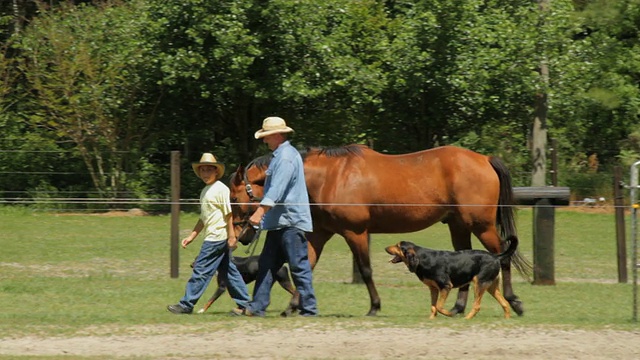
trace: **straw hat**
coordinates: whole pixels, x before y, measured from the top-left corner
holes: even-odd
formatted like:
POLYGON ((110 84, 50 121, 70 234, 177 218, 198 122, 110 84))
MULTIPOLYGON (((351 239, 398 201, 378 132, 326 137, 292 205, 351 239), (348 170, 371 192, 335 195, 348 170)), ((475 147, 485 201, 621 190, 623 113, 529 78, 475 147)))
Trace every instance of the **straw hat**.
POLYGON ((214 155, 210 153, 204 153, 201 158, 199 162, 192 163, 192 167, 197 176, 200 177, 199 170, 200 167, 206 165, 215 166, 217 169, 217 176, 216 180, 219 180, 224 174, 225 169, 225 165, 222 163, 218 163, 214 155))
POLYGON ((268 117, 263 120, 263 124, 261 129, 255 132, 255 138, 259 139, 272 134, 279 133, 287 133, 294 132, 294 130, 286 125, 285 120, 279 117, 268 117))

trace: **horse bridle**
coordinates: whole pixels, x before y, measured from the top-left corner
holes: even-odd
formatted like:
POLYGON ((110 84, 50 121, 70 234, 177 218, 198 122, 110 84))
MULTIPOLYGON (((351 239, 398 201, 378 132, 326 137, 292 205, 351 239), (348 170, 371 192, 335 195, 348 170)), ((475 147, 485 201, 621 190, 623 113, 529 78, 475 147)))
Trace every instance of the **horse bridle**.
MULTIPOLYGON (((248 244, 245 244, 250 247, 253 245, 254 251, 257 244, 256 240, 258 240, 260 236, 261 230, 259 226, 254 226, 250 224, 248 220, 252 213, 247 213, 241 221, 232 222, 234 226, 242 226, 239 238, 247 231, 250 226, 254 229, 255 233, 253 237, 248 244)), ((259 203, 262 199, 254 195, 253 190, 251 184, 248 180, 247 174, 247 170, 254 164, 254 160, 245 167, 243 174, 243 180, 245 184, 245 190, 249 198, 252 203, 259 203)), ((250 249, 247 249, 246 253, 249 253, 250 249)))

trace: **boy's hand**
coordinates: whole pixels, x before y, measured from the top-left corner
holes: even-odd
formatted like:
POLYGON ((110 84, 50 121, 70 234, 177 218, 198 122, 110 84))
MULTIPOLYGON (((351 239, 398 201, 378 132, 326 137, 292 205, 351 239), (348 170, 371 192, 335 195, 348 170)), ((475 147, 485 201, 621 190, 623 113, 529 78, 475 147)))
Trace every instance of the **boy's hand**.
POLYGON ((228 241, 228 247, 233 250, 235 250, 238 246, 237 241, 237 237, 233 236, 235 237, 229 237, 227 243, 228 241))
POLYGON ((193 238, 189 237, 182 239, 182 247, 185 248, 186 248, 186 246, 190 244, 193 240, 193 238))

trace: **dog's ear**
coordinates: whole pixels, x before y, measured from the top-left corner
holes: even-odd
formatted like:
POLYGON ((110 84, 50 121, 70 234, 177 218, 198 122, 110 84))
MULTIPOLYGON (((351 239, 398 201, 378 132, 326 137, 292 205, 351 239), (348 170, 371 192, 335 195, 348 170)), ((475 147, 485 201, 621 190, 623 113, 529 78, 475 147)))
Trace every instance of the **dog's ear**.
POLYGON ((419 263, 419 260, 414 248, 410 247, 411 248, 404 248, 403 250, 405 257, 407 261, 406 264, 410 272, 411 272, 415 273, 419 263))

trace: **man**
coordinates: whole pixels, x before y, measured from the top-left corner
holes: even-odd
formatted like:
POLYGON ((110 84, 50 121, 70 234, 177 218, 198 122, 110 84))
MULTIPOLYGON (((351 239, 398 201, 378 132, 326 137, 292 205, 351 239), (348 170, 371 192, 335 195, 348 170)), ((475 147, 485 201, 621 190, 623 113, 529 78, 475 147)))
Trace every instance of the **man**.
POLYGON ((259 226, 268 231, 263 249, 259 259, 259 268, 252 299, 245 309, 237 308, 231 312, 236 315, 263 316, 270 302, 270 294, 274 281, 274 276, 284 263, 288 262, 293 281, 300 296, 300 316, 316 316, 318 313, 315 294, 312 284, 312 272, 308 256, 306 232, 312 232, 312 223, 302 159, 299 153, 288 141, 287 134, 295 131, 286 125, 286 121, 279 117, 269 117, 263 120, 262 128, 255 133, 255 138, 263 140, 273 152, 273 157, 266 172, 266 176, 263 199, 257 209, 248 220, 251 225, 259 226))
POLYGON ((228 287, 229 293, 239 308, 244 308, 249 300, 248 290, 240 273, 231 259, 233 249, 237 248, 237 240, 233 226, 230 201, 230 190, 225 184, 218 180, 224 175, 225 165, 218 162, 212 153, 204 153, 199 162, 191 164, 196 174, 206 185, 200 193, 200 204, 201 208, 200 217, 190 235, 182 240, 182 247, 186 248, 204 229, 204 240, 199 253, 193 265, 192 275, 186 286, 185 294, 178 304, 170 305, 166 309, 175 314, 190 314, 215 273, 228 279, 228 287))

